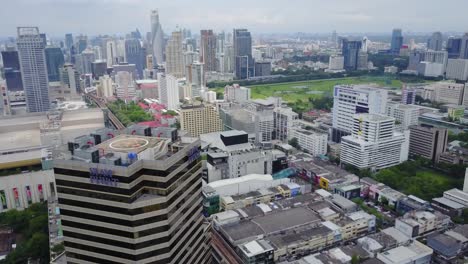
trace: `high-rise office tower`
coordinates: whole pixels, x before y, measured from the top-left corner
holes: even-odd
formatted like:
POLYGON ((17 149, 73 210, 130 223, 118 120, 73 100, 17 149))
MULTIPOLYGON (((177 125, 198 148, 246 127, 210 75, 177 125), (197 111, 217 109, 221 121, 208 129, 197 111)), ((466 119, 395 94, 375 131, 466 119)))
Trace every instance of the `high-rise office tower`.
POLYGON ((164 37, 163 31, 161 25, 159 21, 159 15, 158 10, 152 10, 151 13, 151 35, 152 53, 154 60, 154 65, 158 64, 162 64, 164 60, 163 57, 164 44, 163 35, 164 37))
POLYGON ((234 67, 235 75, 237 79, 246 79, 254 76, 254 62, 252 56, 252 40, 250 32, 246 29, 234 29, 233 34, 234 64, 236 66, 234 67))
POLYGON ((342 52, 344 59, 344 65, 345 69, 350 70, 357 70, 358 66, 358 63, 359 53, 361 49, 362 43, 361 41, 350 41, 346 39, 342 39, 342 52))
POLYGON ((60 78, 63 85, 65 87, 69 89, 69 94, 73 96, 81 92, 80 73, 75 69, 74 65, 70 64, 65 64, 61 69, 61 73, 60 78))
POLYGON ((92 74, 93 78, 97 80, 98 79, 103 76, 107 74, 107 65, 106 61, 98 60, 100 61, 96 61, 91 64, 92 74))
POLYGON ((204 63, 204 70, 205 72, 212 71, 216 71, 216 46, 217 40, 216 35, 214 35, 212 30, 201 30, 200 33, 201 37, 200 38, 200 62, 204 63))
POLYGON ((448 57, 452 59, 455 58, 459 58, 460 56, 460 52, 462 40, 461 38, 451 37, 449 37, 447 42, 447 46, 446 49, 448 53, 448 57))
POLYGON ((157 76, 159 87, 158 86, 159 95, 159 99, 161 103, 165 105, 167 109, 174 110, 179 109, 179 87, 177 78, 173 76, 168 74, 158 73, 157 76))
POLYGON ((65 248, 69 263, 116 263, 129 264, 144 263, 167 264, 189 263, 194 264, 209 263, 209 252, 203 223, 201 191, 202 187, 201 174, 202 169, 199 151, 200 141, 194 138, 186 138, 182 141, 176 141, 177 135, 175 131, 169 129, 168 136, 164 137, 148 128, 137 127, 127 134, 120 134, 116 131, 102 129, 88 136, 82 136, 69 143, 69 151, 59 159, 54 160, 54 170, 61 212, 65 248))
POLYGON ((49 110, 50 106, 48 87, 48 78, 45 54, 45 46, 43 40, 40 35, 38 27, 17 27, 17 44, 22 74, 22 78, 25 94, 28 112, 43 112, 49 110))
POLYGON ((141 45, 140 40, 133 38, 135 39, 126 39, 125 42, 125 51, 126 61, 130 64, 135 64, 137 73, 138 74, 138 78, 143 78, 143 71, 145 67, 145 51, 141 45))
POLYGON ((332 33, 331 40, 332 47, 335 48, 338 46, 338 36, 336 31, 335 29, 332 33))
POLYGON ((60 81, 60 71, 64 64, 65 63, 64 58, 62 51, 59 47, 47 47, 46 49, 45 47, 45 52, 47 68, 49 82, 55 82, 60 81))
POLYGON ((409 141, 409 130, 402 133, 398 132, 394 132, 395 119, 387 116, 375 114, 357 114, 353 116, 353 127, 351 135, 343 137, 341 142, 340 159, 341 163, 352 165, 360 169, 365 169, 378 170, 400 164, 408 159, 409 141))
POLYGON ((106 43, 106 55, 107 67, 110 68, 115 64, 117 64, 117 49, 116 44, 114 40, 108 40, 106 43))
POLYGON ((397 28, 395 29, 393 29, 392 33, 391 46, 390 50, 392 54, 398 55, 400 53, 400 49, 403 43, 403 41, 402 30, 397 28))
POLYGON ((22 77, 20 66, 18 51, 13 49, 9 49, 1 52, 3 63, 4 71, 4 75, 8 91, 22 91, 23 89, 22 77))
POLYGON ((88 45, 88 40, 87 36, 81 35, 77 37, 77 54, 81 54, 87 47, 88 45))
POLYGON ((70 50, 74 43, 73 36, 71 33, 67 33, 65 36, 65 44, 67 49, 70 50))
POLYGON ((200 96, 201 95, 201 91, 204 87, 205 84, 204 81, 203 63, 201 63, 196 61, 185 67, 186 68, 187 76, 186 75, 187 81, 190 84, 191 88, 192 97, 200 96))
POLYGON ((428 49, 436 51, 441 51, 442 49, 442 47, 443 37, 441 32, 434 32, 431 37, 428 41, 428 49))
POLYGON ((364 113, 377 114, 386 114, 386 105, 388 94, 386 90, 370 87, 363 85, 350 86, 346 85, 335 85, 334 90, 333 119, 332 140, 335 142, 340 142, 342 136, 349 135, 352 131, 354 122, 352 117, 356 114, 364 113))
POLYGON ((410 135, 409 152, 411 155, 415 155, 423 157, 430 160, 435 163, 438 163, 440 155, 441 154, 446 151, 448 138, 448 130, 445 128, 438 128, 436 127, 422 126, 415 125, 410 127, 410 135))
POLYGON ((92 73, 92 64, 95 60, 95 54, 93 50, 88 48, 87 47, 80 55, 80 61, 78 70, 83 74, 87 74, 92 73))
POLYGON ((468 59, 468 33, 465 33, 461 39, 460 52, 460 58, 463 59, 468 59))
POLYGON ((182 46, 182 31, 176 31, 172 33, 171 38, 168 42, 166 48, 166 73, 174 76, 177 78, 183 77, 184 73, 184 58, 182 46))

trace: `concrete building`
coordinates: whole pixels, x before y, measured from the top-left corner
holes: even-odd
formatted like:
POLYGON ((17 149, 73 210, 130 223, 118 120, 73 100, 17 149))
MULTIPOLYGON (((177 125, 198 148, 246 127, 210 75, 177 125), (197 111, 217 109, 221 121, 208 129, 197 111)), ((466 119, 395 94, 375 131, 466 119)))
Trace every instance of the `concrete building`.
POLYGON ((216 49, 217 40, 216 36, 213 32, 212 30, 201 30, 200 33, 200 62, 203 63, 204 68, 204 72, 215 71, 217 70, 216 49))
POLYGON ((275 139, 279 140, 284 141, 291 139, 291 131, 299 117, 299 115, 292 110, 292 108, 281 105, 274 108, 274 114, 275 139))
POLYGON ((168 42, 166 46, 166 74, 169 74, 178 78, 182 78, 184 75, 184 62, 182 44, 182 31, 176 31, 172 33, 171 38, 168 42))
POLYGON ((415 155, 423 157, 430 160, 435 163, 438 163, 440 155, 445 151, 447 147, 448 135, 448 130, 445 128, 441 128, 422 126, 410 126, 410 135, 409 152, 411 155, 415 155))
POLYGON ((447 67, 446 72, 446 78, 449 79, 464 81, 468 80, 468 59, 448 59, 447 67))
POLYGON ((202 134, 221 131, 223 130, 222 121, 220 118, 219 113, 216 106, 207 104, 194 104, 190 105, 182 105, 180 111, 180 120, 181 130, 187 131, 190 136, 197 137, 202 134))
POLYGON ((439 77, 444 75, 445 69, 445 65, 441 63, 438 63, 424 61, 419 63, 417 69, 417 73, 425 77, 439 77))
POLYGON ((403 245, 377 254, 377 259, 381 261, 386 264, 408 264, 412 263, 425 264, 430 264, 433 250, 420 242, 415 240, 407 245, 403 245))
POLYGON ((116 89, 115 89, 117 97, 118 98, 122 100, 127 101, 133 100, 136 96, 136 90, 134 78, 132 73, 125 71, 120 71, 115 75, 115 79, 116 89))
POLYGON ((395 118, 396 122, 396 128, 400 130, 407 130, 410 126, 418 124, 418 118, 420 113, 420 109, 414 106, 405 104, 395 103, 389 102, 387 105, 387 115, 395 118))
POLYGON ((291 138, 297 138, 298 144, 302 150, 307 152, 314 156, 327 155, 327 148, 328 134, 319 131, 300 129, 292 129, 291 138))
POLYGON ((461 105, 464 93, 464 84, 453 83, 449 82, 439 82, 429 85, 434 88, 435 93, 434 94, 434 101, 441 103, 461 105))
POLYGON ((225 86, 224 91, 224 100, 228 102, 244 103, 250 100, 251 96, 251 93, 250 88, 244 87, 242 87, 237 84, 233 84, 232 86, 229 85, 225 86))
POLYGON ((114 94, 114 88, 112 78, 108 75, 104 75, 99 78, 99 83, 97 87, 97 95, 100 97, 105 97, 103 98, 112 97, 114 94))
POLYGON ((201 190, 202 186, 200 174, 202 169, 199 151, 200 141, 194 138, 183 138, 177 141, 167 138, 151 137, 151 130, 146 126, 129 134, 119 134, 115 130, 112 138, 105 133, 99 137, 82 136, 74 140, 54 161, 54 172, 57 180, 58 200, 61 212, 64 241, 68 261, 76 263, 92 262, 99 263, 148 263, 152 262, 169 263, 207 263, 209 256, 206 232, 206 227, 203 223, 201 190), (142 179, 147 177, 151 178, 150 182, 142 179))
POLYGON ((27 112, 44 112, 50 109, 50 101, 48 89, 48 77, 45 54, 45 44, 37 27, 17 27, 17 38, 16 42, 18 50, 23 86, 25 94, 27 107, 27 112))
POLYGON ((443 37, 441 32, 434 32, 431 37, 428 41, 428 49, 436 51, 442 51, 443 37))
POLYGON ((63 88, 63 93, 65 93, 61 96, 64 98, 76 98, 77 95, 82 91, 81 86, 80 78, 80 74, 75 68, 72 64, 65 64, 61 70, 60 72, 60 76, 61 84, 63 88))
POLYGON ((168 109, 174 110, 179 108, 179 84, 177 78, 171 75, 167 75, 162 73, 158 73, 157 77, 159 86, 159 99, 166 107, 168 109))
POLYGON ((388 94, 386 90, 376 88, 362 85, 351 86, 347 85, 336 85, 334 88, 333 117, 332 141, 339 142, 342 136, 348 135, 352 132, 354 123, 354 115, 359 113, 380 114, 386 114, 386 105, 388 94))
POLYGON ((208 175, 207 182, 211 182, 223 179, 236 178, 249 174, 272 174, 272 166, 273 156, 271 150, 263 150, 255 147, 249 141, 247 133, 243 131, 231 130, 232 131, 217 132, 199 135, 203 145, 208 149, 208 160, 207 165, 208 175))
POLYGON ((404 84, 402 90, 402 96, 401 103, 404 104, 413 104, 415 103, 416 91, 416 87, 406 84, 404 84))
POLYGON ((344 71, 344 58, 343 56, 335 55, 331 55, 329 59, 329 66, 327 70, 325 71, 330 72, 339 72, 344 71))
POLYGON ((266 76, 270 76, 271 74, 271 62, 267 61, 255 61, 255 69, 254 69, 256 78, 257 77, 266 76))
POLYGON ((204 67, 203 63, 201 63, 196 61, 191 64, 187 66, 186 67, 186 79, 191 88, 192 96, 192 97, 196 97, 201 95, 201 91, 205 88, 205 83, 204 72, 203 67, 204 67))
POLYGON ((409 132, 394 132, 394 118, 381 115, 371 114, 356 114, 354 117, 354 123, 352 135, 343 137, 342 142, 340 157, 341 162, 355 166, 360 169, 364 169, 368 168, 374 170, 378 170, 400 164, 408 159, 409 132))

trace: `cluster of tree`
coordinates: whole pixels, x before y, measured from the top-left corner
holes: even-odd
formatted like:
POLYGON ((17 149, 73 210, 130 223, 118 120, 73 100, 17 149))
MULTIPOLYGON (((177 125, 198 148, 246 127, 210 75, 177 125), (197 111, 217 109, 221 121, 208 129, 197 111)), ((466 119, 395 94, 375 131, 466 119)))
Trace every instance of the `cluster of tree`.
POLYGON ((369 54, 368 60, 373 62, 374 66, 378 68, 380 72, 384 72, 384 67, 391 66, 399 67, 398 68, 399 71, 403 70, 407 68, 409 63, 409 59, 408 57, 389 55, 391 54, 369 54))
POLYGON ((311 61, 316 62, 320 61, 321 62, 328 63, 329 61, 330 56, 327 54, 315 54, 317 55, 298 56, 294 56, 291 58, 285 59, 285 61, 292 62, 302 62, 311 61))
POLYGON ((440 197, 444 191, 453 188, 460 187, 462 182, 463 176, 459 168, 453 168, 448 164, 446 169, 452 169, 455 174, 444 172, 440 173, 436 172, 442 168, 430 168, 431 164, 430 161, 420 158, 416 160, 405 162, 397 166, 382 170, 375 174, 374 177, 377 181, 381 182, 395 189, 408 194, 412 194, 426 200, 430 200, 436 197, 440 197))
POLYGON ((122 123, 126 126, 133 122, 135 123, 139 122, 148 121, 152 121, 153 119, 152 115, 147 112, 141 108, 135 103, 133 101, 126 104, 123 100, 118 100, 112 103, 108 103, 107 106, 122 123))
POLYGON ((309 101, 312 105, 314 109, 325 110, 330 111, 333 106, 333 98, 328 96, 323 96, 321 97, 313 98, 309 98, 309 101))
POLYGON ((40 263, 49 263, 49 249, 48 226, 47 203, 37 203, 31 205, 26 209, 22 211, 18 211, 14 209, 0 214, 0 226, 6 226, 11 227, 19 239, 17 242, 17 247, 4 260, 0 261, 1 264, 28 263, 29 259, 37 261, 40 263))

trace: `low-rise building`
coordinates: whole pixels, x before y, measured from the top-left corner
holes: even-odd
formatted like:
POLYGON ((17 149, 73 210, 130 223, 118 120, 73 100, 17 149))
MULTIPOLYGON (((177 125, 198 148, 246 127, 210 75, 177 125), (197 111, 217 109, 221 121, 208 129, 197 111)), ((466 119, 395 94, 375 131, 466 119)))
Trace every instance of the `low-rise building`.
POLYGON ((377 259, 381 261, 386 264, 407 264, 414 263, 423 264, 427 264, 431 263, 431 259, 433 252, 433 250, 420 242, 415 240, 408 244, 397 247, 377 254, 377 259))
POLYGON ((297 128, 292 129, 291 138, 296 138, 301 149, 314 156, 325 155, 327 154, 327 148, 328 134, 322 132, 317 130, 308 130, 297 128))

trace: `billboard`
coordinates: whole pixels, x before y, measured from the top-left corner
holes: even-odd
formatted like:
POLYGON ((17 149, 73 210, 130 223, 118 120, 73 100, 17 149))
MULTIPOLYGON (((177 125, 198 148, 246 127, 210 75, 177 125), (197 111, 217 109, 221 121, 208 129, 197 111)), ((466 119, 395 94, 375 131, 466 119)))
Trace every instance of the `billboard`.
POLYGON ((0 205, 2 209, 7 209, 7 206, 6 195, 4 190, 0 190, 0 205))
POLYGON ((16 208, 22 207, 21 206, 19 195, 19 191, 18 188, 13 188, 14 202, 16 208))
POLYGON ((43 186, 42 184, 38 184, 37 188, 38 190, 39 198, 40 202, 43 202, 44 200, 43 186))
POLYGON ((28 204, 31 204, 32 202, 32 194, 30 186, 26 186, 25 188, 26 196, 28 204))

